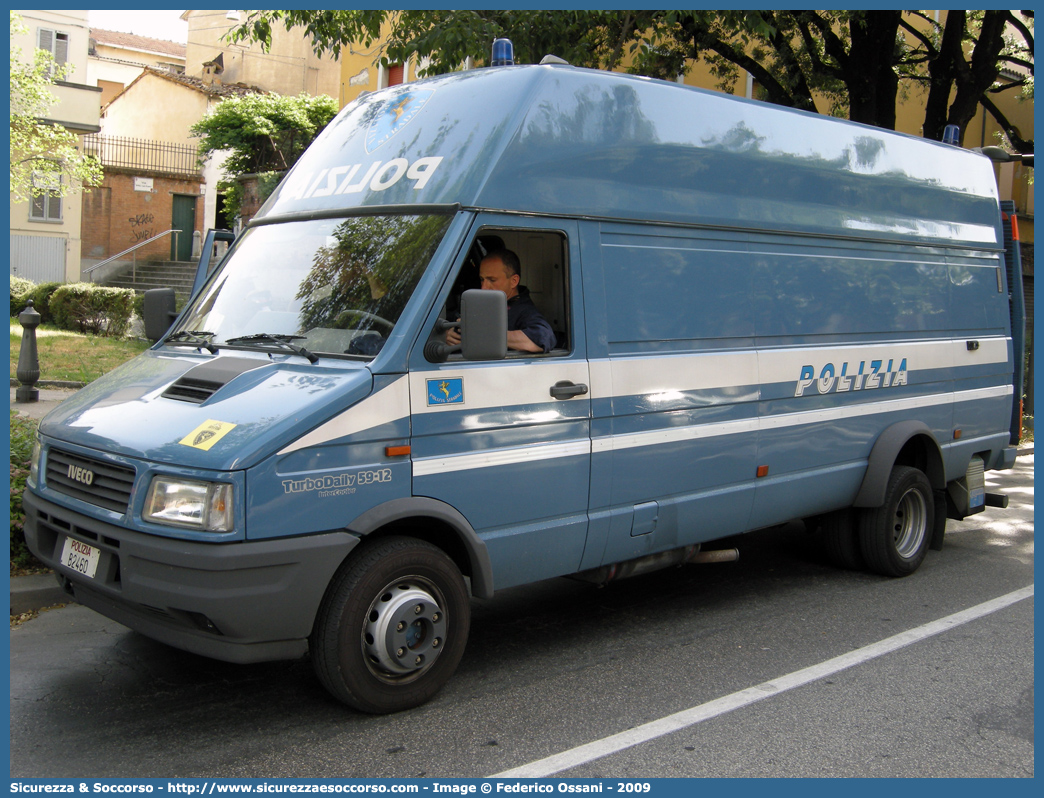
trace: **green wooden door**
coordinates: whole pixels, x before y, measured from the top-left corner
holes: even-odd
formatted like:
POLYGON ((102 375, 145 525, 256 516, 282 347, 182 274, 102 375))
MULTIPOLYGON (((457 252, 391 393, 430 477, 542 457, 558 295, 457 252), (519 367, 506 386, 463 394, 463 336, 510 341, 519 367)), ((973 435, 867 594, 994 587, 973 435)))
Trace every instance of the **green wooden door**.
POLYGON ((178 261, 190 261, 192 257, 192 236, 194 228, 196 204, 198 197, 183 195, 173 195, 172 227, 180 232, 171 234, 171 259, 178 261))

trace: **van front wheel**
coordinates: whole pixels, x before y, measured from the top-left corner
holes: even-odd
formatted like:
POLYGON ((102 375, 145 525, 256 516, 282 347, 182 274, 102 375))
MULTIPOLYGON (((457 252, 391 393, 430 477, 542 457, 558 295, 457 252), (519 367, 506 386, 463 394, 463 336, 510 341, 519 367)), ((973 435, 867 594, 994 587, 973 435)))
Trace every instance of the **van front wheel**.
POLYGON ((309 643, 314 668, 322 684, 338 699, 363 712, 382 714, 413 708, 429 700, 450 678, 462 657, 470 625, 470 609, 467 588, 458 568, 443 551, 425 542, 405 537, 388 537, 362 546, 343 564, 326 591, 309 643))
POLYGON ((862 511, 859 529, 860 548, 867 566, 876 573, 896 577, 906 576, 917 570, 924 558, 930 543, 934 520, 935 502, 931 486, 926 476, 917 469, 905 466, 894 466, 887 485, 884 504, 880 507, 862 511))

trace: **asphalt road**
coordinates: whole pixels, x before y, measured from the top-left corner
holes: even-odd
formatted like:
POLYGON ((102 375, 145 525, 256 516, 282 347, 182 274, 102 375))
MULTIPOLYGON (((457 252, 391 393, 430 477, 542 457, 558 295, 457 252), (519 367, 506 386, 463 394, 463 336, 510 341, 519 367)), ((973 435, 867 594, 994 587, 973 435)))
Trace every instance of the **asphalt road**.
POLYGON ((483 777, 524 768, 554 755, 567 764, 533 766, 568 777, 779 777, 802 776, 907 777, 1029 777, 1033 775, 1033 597, 1021 594, 975 619, 953 619, 926 636, 883 654, 868 647, 1033 585, 1033 455, 1011 472, 988 474, 989 489, 1008 492, 1012 505, 949 524, 945 550, 931 553, 916 575, 898 580, 832 569, 799 524, 729 540, 742 551, 737 563, 688 566, 596 588, 562 578, 502 592, 490 601, 474 601, 471 640, 457 675, 430 704, 388 718, 359 715, 335 703, 320 687, 307 661, 238 667, 166 648, 76 605, 51 611, 11 631, 11 777, 483 777), (647 725, 678 712, 730 702, 737 694, 762 698, 656 737, 647 725), (819 674, 788 690, 789 676, 848 653, 863 661, 819 674), (621 747, 617 735, 630 729, 637 743, 621 747))

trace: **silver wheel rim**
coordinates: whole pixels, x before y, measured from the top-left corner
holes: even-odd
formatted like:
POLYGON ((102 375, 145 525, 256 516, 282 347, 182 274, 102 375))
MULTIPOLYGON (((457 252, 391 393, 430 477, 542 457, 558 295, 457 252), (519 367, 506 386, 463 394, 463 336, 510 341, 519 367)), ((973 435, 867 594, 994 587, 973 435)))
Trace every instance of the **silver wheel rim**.
POLYGON ((927 532, 927 506, 923 494, 918 490, 912 488, 905 493, 897 504, 895 515, 893 519, 893 538, 895 549, 901 558, 910 559, 918 552, 927 532))
POLYGON ((444 598, 435 585, 428 580, 417 576, 409 576, 392 581, 379 593, 368 609, 362 639, 363 655, 369 669, 374 676, 388 683, 400 683, 414 680, 431 668, 445 647, 447 626, 444 598))

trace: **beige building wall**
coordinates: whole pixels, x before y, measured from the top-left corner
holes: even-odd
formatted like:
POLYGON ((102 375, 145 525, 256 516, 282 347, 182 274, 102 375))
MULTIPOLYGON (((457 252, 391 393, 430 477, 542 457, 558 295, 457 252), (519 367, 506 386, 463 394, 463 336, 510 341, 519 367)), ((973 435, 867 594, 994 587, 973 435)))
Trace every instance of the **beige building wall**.
POLYGON ((198 146, 199 140, 190 136, 191 125, 203 118, 209 107, 210 99, 202 92, 151 73, 147 73, 127 87, 116 102, 109 105, 102 117, 102 133, 107 136, 119 136, 198 146))
POLYGON ((259 44, 230 44, 221 38, 246 17, 246 11, 214 11, 188 10, 182 16, 188 23, 188 36, 186 54, 186 75, 198 77, 203 75, 203 64, 214 60, 220 53, 224 68, 219 80, 226 84, 240 83, 267 91, 292 96, 304 93, 314 96, 324 94, 335 98, 339 96, 340 68, 336 60, 327 56, 317 58, 311 48, 311 41, 300 27, 288 32, 280 25, 273 26, 273 41, 269 52, 265 53, 259 44))
POLYGON ((172 54, 112 45, 96 38, 93 52, 89 56, 87 70, 88 82, 103 89, 101 103, 103 108, 120 92, 141 75, 144 68, 149 67, 167 68, 172 64, 184 68, 185 57, 172 54))
MULTIPOLYGON (((81 203, 81 186, 73 185, 61 200, 61 219, 38 220, 30 218, 32 202, 10 204, 11 268, 13 273, 39 280, 44 270, 49 271, 47 278, 74 282, 80 279, 80 259, 82 216, 81 203), (61 262, 53 263, 44 259, 59 258, 64 244, 64 257, 61 262)), ((52 93, 60 100, 49 110, 47 119, 78 132, 96 132, 99 128, 99 93, 97 88, 87 85, 88 31, 87 11, 55 11, 15 10, 22 18, 23 26, 29 28, 29 33, 11 37, 11 46, 20 48, 22 59, 30 60, 37 46, 38 32, 41 28, 58 32, 67 43, 66 58, 72 68, 61 84, 54 86, 52 93)))

